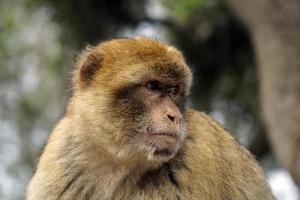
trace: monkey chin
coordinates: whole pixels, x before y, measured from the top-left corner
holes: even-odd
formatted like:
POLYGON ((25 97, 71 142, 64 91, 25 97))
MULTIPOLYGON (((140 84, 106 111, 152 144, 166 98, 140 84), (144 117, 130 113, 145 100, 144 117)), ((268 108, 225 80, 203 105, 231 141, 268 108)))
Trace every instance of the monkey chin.
POLYGON ((147 138, 145 146, 147 150, 148 154, 147 157, 148 161, 155 162, 164 162, 168 161, 174 157, 178 150, 179 149, 182 138, 177 136, 179 134, 171 133, 154 133, 148 135, 147 138))

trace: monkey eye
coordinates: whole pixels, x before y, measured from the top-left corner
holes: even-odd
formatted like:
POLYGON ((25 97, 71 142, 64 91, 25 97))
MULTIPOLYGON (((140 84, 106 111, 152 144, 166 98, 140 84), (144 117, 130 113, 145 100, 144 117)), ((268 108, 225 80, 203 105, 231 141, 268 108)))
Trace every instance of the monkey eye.
POLYGON ((147 89, 151 90, 152 91, 160 91, 161 90, 160 83, 158 81, 154 80, 153 81, 149 81, 146 85, 147 89))
POLYGON ((168 89, 169 94, 173 96, 177 96, 179 93, 180 88, 179 85, 174 85, 176 86, 170 87, 168 89))

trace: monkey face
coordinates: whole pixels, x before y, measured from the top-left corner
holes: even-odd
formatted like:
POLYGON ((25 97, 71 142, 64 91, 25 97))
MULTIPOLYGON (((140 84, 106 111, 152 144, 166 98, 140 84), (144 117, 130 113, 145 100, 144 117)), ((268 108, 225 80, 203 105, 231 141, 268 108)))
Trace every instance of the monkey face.
POLYGON ((185 105, 184 83, 170 77, 157 75, 147 75, 147 74, 132 84, 121 88, 114 93, 114 101, 111 107, 115 109, 114 113, 118 114, 118 116, 114 115, 115 123, 113 124, 123 123, 118 126, 126 129, 124 137, 126 137, 129 144, 134 144, 135 151, 140 150, 146 155, 148 160, 166 160, 172 158, 176 153, 185 135, 184 111, 185 105))

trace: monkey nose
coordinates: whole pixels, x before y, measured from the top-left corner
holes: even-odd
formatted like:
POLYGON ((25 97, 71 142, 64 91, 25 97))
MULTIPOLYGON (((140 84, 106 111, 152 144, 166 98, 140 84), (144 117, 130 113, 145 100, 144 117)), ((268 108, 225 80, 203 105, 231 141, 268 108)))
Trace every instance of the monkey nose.
POLYGON ((181 116, 171 115, 173 114, 167 114, 167 118, 169 119, 169 122, 177 126, 181 123, 182 119, 181 116))
POLYGON ((169 114, 167 114, 167 116, 173 123, 175 121, 175 117, 169 114))

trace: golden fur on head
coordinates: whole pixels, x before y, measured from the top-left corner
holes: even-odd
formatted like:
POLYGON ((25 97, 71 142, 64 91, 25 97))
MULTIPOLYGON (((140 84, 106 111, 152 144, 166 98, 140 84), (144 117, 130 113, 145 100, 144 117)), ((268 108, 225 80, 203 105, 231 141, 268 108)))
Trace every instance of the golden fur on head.
POLYGON ((141 77, 142 73, 149 75, 149 73, 157 74, 174 75, 174 78, 183 78, 182 82, 186 82, 186 92, 189 92, 192 81, 192 75, 190 69, 185 63, 184 59, 181 53, 175 48, 151 39, 143 37, 140 37, 136 39, 117 39, 102 43, 95 47, 89 47, 81 53, 77 60, 75 76, 75 85, 80 85, 78 75, 79 75, 78 71, 86 60, 88 55, 92 55, 99 59, 98 67, 101 68, 101 72, 96 74, 94 82, 99 84, 102 83, 106 84, 115 83, 114 78, 118 76, 117 87, 129 82, 127 81, 138 82, 141 77), (165 64, 169 64, 168 68, 165 64))

